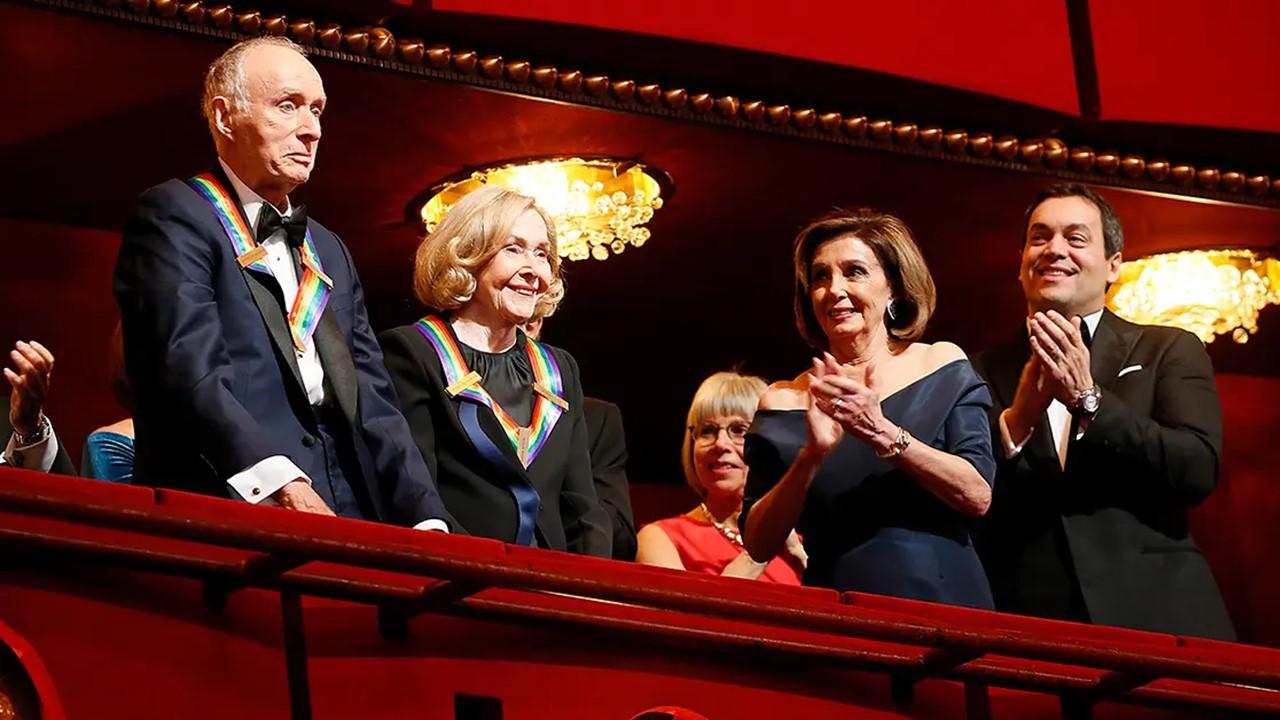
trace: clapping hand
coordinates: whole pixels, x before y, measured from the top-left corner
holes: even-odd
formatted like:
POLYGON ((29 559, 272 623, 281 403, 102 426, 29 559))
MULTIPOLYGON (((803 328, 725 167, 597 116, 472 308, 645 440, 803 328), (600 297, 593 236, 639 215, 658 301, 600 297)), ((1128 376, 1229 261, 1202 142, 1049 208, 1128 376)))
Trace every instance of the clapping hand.
POLYGON ((810 384, 810 392, 816 406, 838 423, 844 432, 878 447, 892 443, 898 429, 882 415, 879 395, 872 387, 874 372, 873 365, 867 365, 863 380, 858 380, 855 369, 841 365, 828 352, 821 363, 824 373, 810 384))
POLYGON ((1090 349, 1085 345, 1080 328, 1082 320, 1077 316, 1069 320, 1054 310, 1046 312, 1036 312, 1029 322, 1029 340, 1034 356, 1041 366, 1041 380, 1045 392, 1069 407, 1073 406, 1081 393, 1094 387, 1090 369, 1090 349))
POLYGON ((1049 406, 1053 397, 1044 378, 1044 367, 1037 355, 1033 354, 1024 364, 1011 406, 1007 410, 1012 416, 1010 423, 1010 433, 1017 433, 1017 437, 1023 437, 1035 424, 1049 406))
POLYGON ((822 382, 829 369, 823 361, 815 358, 809 379, 809 394, 806 414, 808 426, 808 446, 823 457, 833 449, 842 438, 844 433, 838 422, 822 407, 813 388, 822 382))
POLYGON ((50 351, 37 342, 26 342, 18 341, 10 355, 16 371, 6 367, 3 372, 11 387, 10 424, 19 435, 29 435, 39 427, 50 382, 54 359, 50 351))

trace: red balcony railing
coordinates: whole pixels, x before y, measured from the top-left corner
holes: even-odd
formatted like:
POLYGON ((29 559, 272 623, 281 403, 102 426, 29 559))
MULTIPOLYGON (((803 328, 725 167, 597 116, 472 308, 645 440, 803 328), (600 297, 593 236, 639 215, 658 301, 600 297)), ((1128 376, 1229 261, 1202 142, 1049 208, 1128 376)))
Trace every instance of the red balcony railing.
MULTIPOLYGON (((716 578, 513 546, 490 540, 415 531, 369 523, 313 516, 176 492, 0 469, 0 593, 25 592, 47 575, 63 595, 93 597, 95 580, 66 568, 98 567, 199 581, 205 605, 217 609, 245 589, 278 593, 290 712, 295 719, 313 716, 305 597, 376 607, 379 633, 390 642, 431 643, 416 634, 414 617, 425 615, 491 619, 613 633, 629 639, 625 648, 695 648, 746 663, 783 661, 888 676, 895 710, 910 713, 913 688, 922 681, 947 680, 962 686, 964 702, 952 716, 992 717, 991 687, 1057 695, 1064 716, 1087 717, 1100 704, 1142 705, 1196 714, 1228 710, 1280 714, 1280 651, 1192 638, 1035 619, 871 595, 716 578)), ((20 631, 50 622, 35 605, 0 605, 0 620, 20 631)), ((32 644, 42 656, 66 652, 52 639, 32 644)), ((146 632, 146 615, 135 616, 139 632, 146 632)))

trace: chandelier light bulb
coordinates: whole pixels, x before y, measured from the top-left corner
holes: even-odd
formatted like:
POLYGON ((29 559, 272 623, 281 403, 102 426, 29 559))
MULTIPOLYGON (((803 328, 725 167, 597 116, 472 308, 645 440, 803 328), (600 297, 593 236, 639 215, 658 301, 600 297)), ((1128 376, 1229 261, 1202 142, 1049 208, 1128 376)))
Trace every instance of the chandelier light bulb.
POLYGON ((559 158, 506 164, 474 171, 461 180, 444 182, 434 188, 430 198, 420 210, 425 230, 430 233, 453 204, 468 193, 488 184, 497 184, 532 198, 556 221, 558 254, 569 260, 604 259, 623 253, 628 247, 639 248, 652 236, 646 225, 663 205, 663 185, 658 178, 660 172, 630 160, 559 158))
POLYGON ((1190 331, 1207 344, 1220 334, 1229 335, 1236 343, 1245 343, 1256 330, 1259 312, 1268 304, 1280 304, 1280 261, 1258 255, 1251 250, 1199 250, 1160 254, 1123 263, 1119 280, 1108 291, 1108 305, 1116 314, 1133 322, 1177 327, 1190 331))

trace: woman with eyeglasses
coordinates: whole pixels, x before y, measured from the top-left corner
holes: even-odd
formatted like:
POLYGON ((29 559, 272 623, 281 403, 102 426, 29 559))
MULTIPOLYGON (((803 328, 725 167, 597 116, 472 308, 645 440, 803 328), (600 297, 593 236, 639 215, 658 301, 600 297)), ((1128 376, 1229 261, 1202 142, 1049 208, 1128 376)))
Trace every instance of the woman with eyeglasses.
POLYGON ((990 507, 995 470, 988 413, 992 403, 987 387, 956 344, 919 342, 936 302, 935 286, 919 249, 901 219, 871 210, 836 211, 803 228, 794 245, 794 310, 799 331, 821 356, 796 380, 774 384, 764 394, 745 448, 750 474, 741 522, 751 556, 764 561, 783 551, 793 529, 803 533, 810 557, 804 584, 990 609, 993 604, 988 581, 969 536, 970 525, 990 507))
POLYGON ((763 580, 798 586, 806 561, 805 551, 795 532, 787 535, 782 552, 768 563, 756 563, 744 549, 738 522, 748 472, 743 457, 743 444, 766 384, 761 378, 722 371, 706 379, 696 392, 689 410, 682 449, 682 463, 686 481, 702 501, 697 507, 681 515, 659 520, 642 528, 638 534, 637 562, 646 564, 708 574, 763 580))

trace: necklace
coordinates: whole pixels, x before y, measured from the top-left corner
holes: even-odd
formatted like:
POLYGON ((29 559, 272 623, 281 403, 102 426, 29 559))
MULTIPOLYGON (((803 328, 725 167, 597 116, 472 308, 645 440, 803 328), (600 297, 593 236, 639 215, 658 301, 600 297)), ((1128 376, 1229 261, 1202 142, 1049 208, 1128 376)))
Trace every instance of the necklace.
POLYGON ((704 503, 701 503, 698 508, 704 519, 711 524, 732 543, 741 547, 743 546, 742 536, 740 530, 730 527, 724 522, 717 521, 715 517, 710 512, 704 503))

